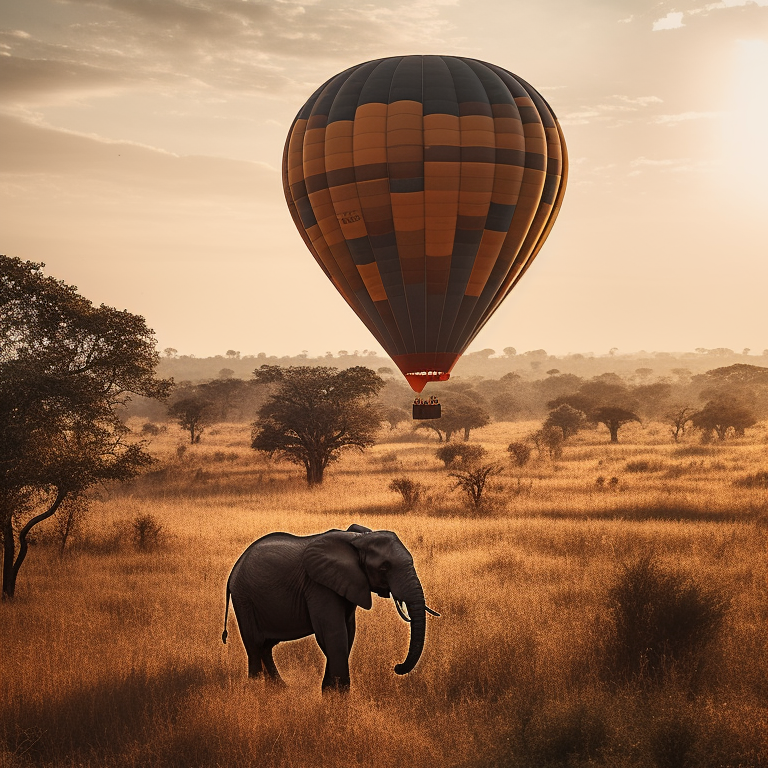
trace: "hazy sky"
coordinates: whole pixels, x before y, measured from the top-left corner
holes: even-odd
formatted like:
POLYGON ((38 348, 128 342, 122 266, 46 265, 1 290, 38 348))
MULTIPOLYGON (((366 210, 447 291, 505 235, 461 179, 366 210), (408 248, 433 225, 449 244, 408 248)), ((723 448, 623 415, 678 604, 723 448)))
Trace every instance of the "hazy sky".
POLYGON ((161 344, 201 356, 226 352, 282 354, 380 348, 317 267, 295 229, 282 196, 280 166, 284 138, 296 112, 319 84, 348 66, 382 56, 425 53, 453 54, 491 61, 523 77, 541 91, 561 120, 571 159, 569 183, 560 217, 533 267, 471 347, 545 349, 550 352, 683 351, 701 347, 751 348, 754 355, 768 346, 768 0, 648 2, 641 0, 308 0, 0 0, 0 252, 47 263, 47 272, 77 286, 88 298, 145 316, 161 344))

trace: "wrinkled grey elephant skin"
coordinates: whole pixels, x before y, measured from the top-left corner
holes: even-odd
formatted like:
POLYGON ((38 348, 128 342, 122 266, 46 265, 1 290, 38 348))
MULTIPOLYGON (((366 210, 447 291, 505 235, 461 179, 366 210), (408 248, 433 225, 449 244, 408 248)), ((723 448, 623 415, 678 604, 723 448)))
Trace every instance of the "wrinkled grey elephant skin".
POLYGON ((297 536, 282 532, 269 534, 252 543, 237 561, 228 579, 223 641, 228 637, 226 627, 230 595, 248 659, 249 677, 265 676, 268 681, 283 683, 272 658, 272 649, 280 642, 294 640, 313 634, 327 659, 322 688, 348 690, 350 683, 348 658, 354 641, 356 607, 371 609, 371 593, 393 598, 401 616, 411 624, 410 644, 406 660, 395 667, 396 674, 406 674, 414 668, 423 650, 427 612, 438 615, 425 606, 423 589, 415 570, 412 556, 392 531, 375 531, 353 524, 347 531, 333 530, 311 536, 297 536), (406 606, 407 616, 400 607, 406 606))

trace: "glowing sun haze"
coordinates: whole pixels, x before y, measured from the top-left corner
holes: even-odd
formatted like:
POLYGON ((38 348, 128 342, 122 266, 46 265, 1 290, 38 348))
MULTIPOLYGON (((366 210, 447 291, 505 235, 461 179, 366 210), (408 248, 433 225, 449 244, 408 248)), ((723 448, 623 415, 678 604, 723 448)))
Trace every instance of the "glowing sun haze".
POLYGON ((403 54, 449 54, 491 61, 523 77, 546 97, 563 125, 572 165, 561 216, 535 263, 471 348, 545 349, 550 352, 683 351, 700 347, 767 348, 768 228, 768 0, 654 2, 579 0, 389 0, 381 2, 264 0, 1 0, 0 17, 0 252, 46 263, 48 273, 76 285, 88 298, 144 315, 163 346, 202 356, 236 349, 244 353, 293 354, 379 347, 315 264, 290 219, 281 188, 280 165, 284 139, 295 113, 318 85, 339 71, 365 60, 403 54))

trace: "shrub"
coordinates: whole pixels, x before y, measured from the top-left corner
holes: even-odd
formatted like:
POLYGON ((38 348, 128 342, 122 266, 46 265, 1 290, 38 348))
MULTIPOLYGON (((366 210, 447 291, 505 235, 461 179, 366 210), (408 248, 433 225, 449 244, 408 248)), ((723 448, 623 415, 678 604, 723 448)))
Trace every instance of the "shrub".
POLYGON ((152 514, 145 514, 136 516, 131 523, 132 532, 132 540, 137 549, 144 551, 154 548, 158 545, 163 527, 152 514))
POLYGON ((768 488, 768 471, 759 471, 755 473, 738 479, 733 482, 734 486, 746 488, 768 488))
POLYGON ((159 426, 151 422, 147 422, 142 425, 141 432, 144 435, 152 436, 156 436, 160 434, 162 430, 159 426))
POLYGON ((525 466, 529 460, 532 452, 531 446, 523 442, 511 442, 506 450, 510 453, 510 459, 516 466, 521 467, 525 466))
POLYGON ((546 426, 539 430, 529 435, 529 439, 536 447, 540 457, 546 454, 553 460, 558 459, 562 457, 564 439, 562 430, 558 427, 546 426))
POLYGON ((423 498, 425 490, 423 484, 406 477, 392 479, 388 486, 389 490, 400 493, 402 497, 402 505, 405 510, 411 510, 423 498))
POLYGON ((566 765, 575 764, 574 758, 585 760, 597 757, 608 740, 608 728, 606 724, 606 713, 591 702, 566 703, 558 707, 549 707, 531 722, 526 732, 526 739, 529 749, 537 761, 536 765, 566 765))
POLYGON ((481 507, 483 495, 490 477, 501 472, 501 468, 495 464, 488 464, 469 467, 466 470, 449 473, 449 477, 455 478, 457 482, 453 489, 461 489, 464 493, 470 506, 476 510, 481 507))
POLYGON ((607 604, 612 627, 607 638, 608 664, 607 671, 613 680, 624 680, 636 678, 661 679, 674 669, 695 673, 703 658, 704 651, 717 635, 723 622, 727 608, 726 602, 718 593, 703 588, 681 573, 662 570, 653 554, 648 554, 623 567, 616 581, 608 592, 607 604))
POLYGON ((626 471, 633 473, 655 472, 663 470, 665 466, 662 462, 645 460, 628 461, 625 466, 626 471))
POLYGON ((464 443, 449 443, 439 448, 435 453, 436 457, 442 461, 447 469, 460 461, 463 466, 477 462, 485 456, 486 450, 480 445, 464 443))
POLYGON ((692 445, 688 446, 684 446, 676 449, 672 452, 672 455, 678 457, 701 456, 710 456, 714 454, 714 450, 709 447, 701 445, 692 445))

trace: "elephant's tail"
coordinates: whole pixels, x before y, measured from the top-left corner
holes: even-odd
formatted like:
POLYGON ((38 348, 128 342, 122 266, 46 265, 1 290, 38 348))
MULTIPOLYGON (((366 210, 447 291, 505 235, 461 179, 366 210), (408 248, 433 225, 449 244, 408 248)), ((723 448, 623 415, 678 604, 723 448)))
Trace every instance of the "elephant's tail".
POLYGON ((228 580, 226 591, 225 610, 224 625, 224 629, 222 635, 222 642, 226 645, 228 633, 227 628, 228 615, 230 599, 230 591, 229 582, 228 580))

